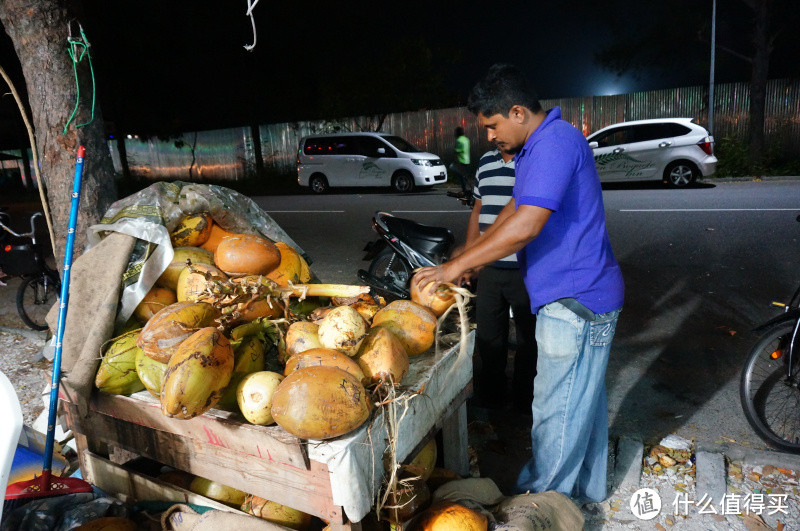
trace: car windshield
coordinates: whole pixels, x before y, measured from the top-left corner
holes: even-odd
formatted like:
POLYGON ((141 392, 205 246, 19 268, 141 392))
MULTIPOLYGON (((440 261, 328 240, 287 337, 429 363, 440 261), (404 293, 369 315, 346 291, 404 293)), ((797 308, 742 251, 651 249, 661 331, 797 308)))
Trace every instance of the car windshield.
POLYGON ((386 141, 390 143, 393 147, 402 152, 412 153, 416 153, 421 152, 421 150, 404 139, 400 137, 394 136, 383 136, 382 138, 386 141))

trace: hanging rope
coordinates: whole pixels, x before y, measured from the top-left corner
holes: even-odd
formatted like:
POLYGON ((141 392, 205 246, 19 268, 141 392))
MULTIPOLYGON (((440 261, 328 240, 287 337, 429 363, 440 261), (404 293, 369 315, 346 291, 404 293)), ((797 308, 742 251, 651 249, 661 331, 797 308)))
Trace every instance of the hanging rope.
POLYGON ((37 181, 37 186, 42 204, 50 238, 53 253, 57 258, 56 248, 56 244, 50 212, 44 190, 44 184, 41 178, 36 141, 34 134, 33 129, 22 101, 13 83, 3 68, 0 66, 0 74, 8 85, 17 104, 22 118, 27 130, 32 152, 35 173, 37 181))
POLYGON ((68 53, 72 61, 76 87, 76 104, 71 114, 64 127, 63 134, 66 135, 69 126, 76 114, 80 103, 80 87, 78 75, 77 66, 85 57, 87 58, 91 75, 92 85, 92 97, 91 116, 88 122, 75 125, 76 128, 82 127, 91 123, 94 119, 96 91, 95 88, 95 79, 91 57, 89 50, 90 45, 80 24, 78 24, 80 35, 79 39, 73 38, 72 31, 72 24, 68 24, 68 53))
POLYGON ((255 20, 252 12, 259 0, 247 0, 248 8, 245 15, 250 17, 252 26, 253 34, 253 43, 250 45, 245 45, 244 48, 248 51, 252 51, 255 47, 257 38, 256 33, 256 29, 255 20))

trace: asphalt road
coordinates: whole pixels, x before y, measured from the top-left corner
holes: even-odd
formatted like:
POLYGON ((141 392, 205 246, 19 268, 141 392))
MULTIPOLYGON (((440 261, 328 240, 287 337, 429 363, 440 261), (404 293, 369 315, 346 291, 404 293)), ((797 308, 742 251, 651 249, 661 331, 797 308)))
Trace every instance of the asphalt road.
MULTIPOLYGON (((702 441, 763 447, 744 419, 738 400, 738 378, 741 364, 756 338, 750 329, 780 312, 768 304, 773 300, 787 300, 800 281, 800 224, 794 220, 800 212, 800 180, 764 182, 723 182, 679 190, 668 189, 657 183, 606 185, 604 195, 609 235, 626 282, 626 302, 619 323, 608 372, 609 403, 612 434, 641 435, 647 442, 673 432, 702 441)), ((375 237, 370 224, 372 214, 379 209, 426 224, 450 227, 462 242, 469 211, 442 189, 428 191, 403 195, 376 191, 351 191, 320 196, 310 195, 254 198, 314 260, 312 267, 325 282, 357 283, 356 270, 368 264, 361 260, 363 246, 375 237)))

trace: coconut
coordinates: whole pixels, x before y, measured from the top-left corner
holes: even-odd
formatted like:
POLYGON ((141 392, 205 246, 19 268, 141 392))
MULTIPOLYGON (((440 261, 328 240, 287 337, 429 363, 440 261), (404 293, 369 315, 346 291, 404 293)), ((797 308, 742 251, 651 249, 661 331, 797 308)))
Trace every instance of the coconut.
POLYGON ((260 371, 245 375, 237 387, 236 396, 239 408, 246 420, 252 424, 261 425, 269 425, 275 422, 271 414, 272 398, 276 389, 284 378, 281 374, 268 371, 260 371))
POLYGON ((300 256, 293 248, 282 242, 276 242, 275 245, 280 252, 281 258, 280 264, 265 276, 276 282, 279 287, 287 287, 289 283, 296 284, 300 283, 300 276, 302 272, 302 268, 300 256))
POLYGON ((195 301, 207 299, 206 290, 216 282, 227 280, 228 277, 219 269, 213 265, 201 264, 188 266, 180 274, 177 286, 177 297, 178 301, 195 301))
POLYGON ((136 356, 136 371, 140 380, 146 389, 155 397, 160 397, 162 383, 167 364, 156 361, 145 354, 143 350, 139 349, 136 356))
POLYGON ((136 344, 151 358, 162 363, 167 363, 182 342, 199 329, 210 325, 220 316, 220 312, 211 305, 203 302, 178 302, 159 311, 147 323, 141 331, 136 344))
POLYGON ((318 333, 319 325, 308 321, 296 321, 290 325, 286 333, 285 341, 286 343, 286 352, 290 357, 301 352, 314 348, 322 348, 318 333))
POLYGON ((434 344, 437 320, 435 315, 428 309, 418 304, 408 300, 396 300, 389 304, 378 312, 373 319, 372 326, 383 325, 396 335, 405 348, 408 355, 413 356, 420 354, 430 348, 434 344))
POLYGON ((281 261, 281 253, 272 241, 262 237, 248 234, 237 234, 222 239, 215 252, 215 263, 222 271, 231 276, 256 275, 265 275, 277 267, 281 261))
POLYGON ((284 373, 287 376, 298 369, 315 366, 323 366, 336 367, 346 371, 356 377, 359 381, 364 382, 365 375, 358 363, 352 358, 336 350, 323 348, 313 348, 291 356, 287 361, 285 366, 284 373))
POLYGON ((420 516, 415 529, 422 531, 486 531, 488 527, 488 520, 483 514, 453 502, 442 502, 424 511, 420 516))
POLYGON ((234 350, 234 369, 229 383, 225 389, 217 405, 218 408, 233 410, 237 408, 237 387, 244 377, 252 373, 264 370, 266 361, 266 348, 264 342, 257 336, 253 335, 244 338, 240 344, 234 350))
POLYGON ((143 325, 159 311, 170 304, 177 302, 176 293, 170 289, 154 286, 144 297, 134 310, 133 316, 143 325))
POLYGON ((409 358, 401 342, 388 328, 378 325, 369 330, 360 347, 355 359, 367 378, 372 382, 390 381, 395 384, 400 384, 409 369, 409 358))
POLYGON ((439 318, 456 302, 454 294, 451 288, 455 286, 450 283, 443 283, 435 284, 431 282, 426 285, 424 289, 420 289, 418 283, 412 282, 410 290, 411 300, 431 310, 439 318))
POLYGON ((312 516, 299 510, 268 500, 249 494, 241 508, 242 511, 260 518, 291 529, 300 530, 304 530, 309 528, 312 520, 312 516))
POLYGON ((141 330, 139 329, 127 333, 115 339, 108 347, 102 359, 95 378, 95 384, 98 389, 109 394, 129 394, 143 390, 145 387, 138 377, 136 369, 136 356, 141 350, 135 345, 141 330))
POLYGON ((284 306, 278 299, 271 297, 267 298, 261 298, 237 304, 236 311, 240 316, 231 324, 237 324, 249 322, 259 318, 276 319, 282 317, 284 313, 284 306))
POLYGON ((435 467, 438 454, 436 439, 432 437, 412 460, 409 464, 403 466, 409 473, 421 477, 425 482, 430 477, 435 467))
POLYGON ((201 414, 215 406, 221 395, 222 390, 229 384, 234 364, 234 354, 230 343, 226 337, 214 327, 207 327, 199 330, 183 342, 171 358, 164 376, 161 393, 161 412, 170 417, 189 419, 201 414))
POLYGON ((348 306, 340 306, 330 310, 320 322, 318 334, 323 347, 338 350, 350 356, 354 356, 367 331, 367 325, 363 318, 356 310, 348 306))
POLYGON ((343 435, 359 427, 369 417, 370 405, 366 391, 358 379, 344 370, 333 367, 320 366, 298 369, 284 379, 273 394, 271 413, 276 422, 289 433, 299 438, 323 440, 343 435))
POLYGON ((170 235, 173 247, 178 247, 189 246, 196 247, 206 242, 211 233, 212 221, 210 214, 206 213, 198 213, 188 215, 182 218, 170 235))
POLYGON ((225 230, 215 223, 212 223, 211 230, 208 239, 200 246, 204 249, 213 253, 215 252, 219 244, 224 237, 236 235, 233 233, 225 230))
POLYGON ((213 253, 199 247, 179 247, 174 249, 174 254, 171 262, 156 282, 156 285, 175 291, 177 290, 177 285, 180 274, 187 266, 187 260, 193 264, 204 264, 213 265, 213 253))
POLYGON ((237 489, 198 476, 193 479, 189 486, 189 490, 195 493, 235 508, 240 508, 246 499, 247 494, 237 489))
POLYGON ((396 523, 402 523, 408 520, 430 503, 431 495, 430 491, 424 480, 420 477, 416 478, 405 479, 402 483, 398 483, 396 490, 391 491, 387 499, 386 506, 382 511, 382 516, 391 522, 396 523))

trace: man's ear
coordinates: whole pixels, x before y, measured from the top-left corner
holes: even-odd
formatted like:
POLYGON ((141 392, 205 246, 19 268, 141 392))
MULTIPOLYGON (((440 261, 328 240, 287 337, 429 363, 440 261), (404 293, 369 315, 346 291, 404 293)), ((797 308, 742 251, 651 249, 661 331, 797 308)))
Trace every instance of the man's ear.
POLYGON ((509 112, 509 119, 514 122, 520 124, 524 123, 526 119, 527 109, 520 105, 513 105, 509 112))

